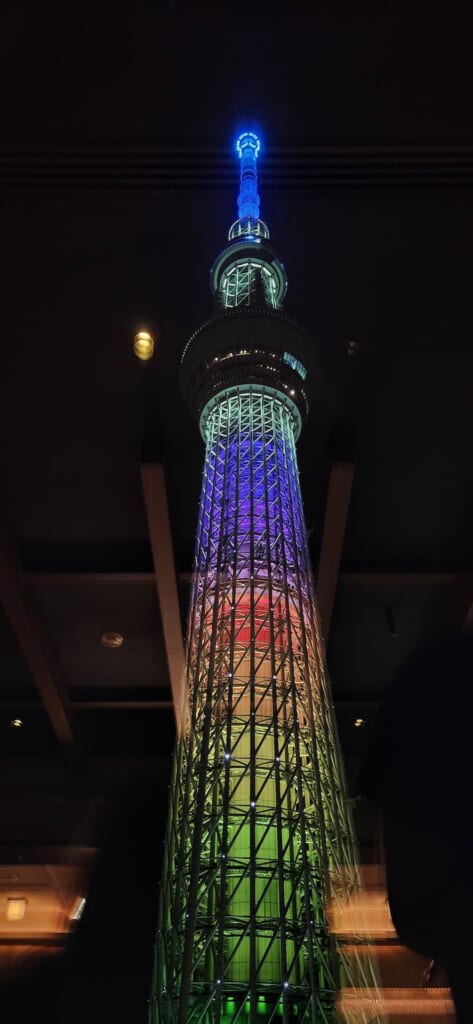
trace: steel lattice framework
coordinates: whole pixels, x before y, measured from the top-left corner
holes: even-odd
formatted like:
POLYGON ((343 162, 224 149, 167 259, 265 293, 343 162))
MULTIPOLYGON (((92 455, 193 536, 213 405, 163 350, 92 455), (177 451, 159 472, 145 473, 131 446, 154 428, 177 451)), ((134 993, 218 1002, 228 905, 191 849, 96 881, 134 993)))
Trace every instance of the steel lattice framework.
POLYGON ((206 414, 206 451, 188 632, 189 715, 176 753, 158 936, 153 1020, 161 1022, 231 1022, 262 1019, 332 1021, 336 994, 342 985, 377 985, 370 962, 361 952, 348 955, 330 937, 327 909, 331 901, 346 900, 359 889, 354 845, 311 577, 295 447, 297 419, 289 404, 271 388, 238 386, 220 394, 206 414))
POLYGON ((308 406, 308 386, 315 375, 312 341, 280 309, 288 285, 285 271, 269 241, 269 229, 259 218, 256 160, 261 145, 253 132, 244 132, 236 143, 242 166, 237 220, 230 229, 228 247, 217 257, 210 275, 218 310, 189 339, 182 357, 182 386, 199 420, 206 450, 187 637, 187 695, 175 757, 164 866, 151 1007, 151 1024, 270 1024, 274 1021, 326 1024, 335 1018, 338 992, 346 990, 343 1013, 346 1020, 377 1021, 375 972, 363 938, 352 935, 345 946, 330 928, 331 912, 348 907, 354 921, 360 881, 314 592, 297 467, 296 443, 308 406), (356 1001, 356 991, 361 985, 375 997, 356 1001))

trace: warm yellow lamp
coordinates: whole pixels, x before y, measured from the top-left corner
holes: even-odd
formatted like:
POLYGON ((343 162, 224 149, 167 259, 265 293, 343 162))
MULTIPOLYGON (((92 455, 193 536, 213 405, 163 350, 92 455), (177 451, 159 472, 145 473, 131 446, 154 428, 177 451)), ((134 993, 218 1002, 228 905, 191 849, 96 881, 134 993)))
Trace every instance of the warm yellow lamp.
POLYGON ((7 897, 7 904, 6 917, 8 921, 13 922, 23 921, 26 910, 26 905, 27 901, 25 897, 7 897))
POLYGON ((151 333, 145 330, 140 330, 134 335, 133 349, 135 354, 140 361, 148 361, 153 357, 155 341, 151 333))

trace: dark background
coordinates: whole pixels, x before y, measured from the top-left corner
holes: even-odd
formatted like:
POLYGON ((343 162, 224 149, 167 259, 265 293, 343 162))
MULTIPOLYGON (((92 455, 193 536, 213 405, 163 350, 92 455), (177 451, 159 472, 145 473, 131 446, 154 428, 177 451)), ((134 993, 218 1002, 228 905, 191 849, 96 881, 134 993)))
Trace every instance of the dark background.
MULTIPOLYGON (((20 566, 23 597, 60 684, 76 704, 152 699, 167 705, 170 691, 139 470, 145 434, 165 465, 175 557, 185 618, 202 460, 202 442, 178 391, 178 364, 184 340, 209 310, 208 269, 234 218, 238 169, 232 155, 233 138, 242 125, 258 128, 263 140, 260 168, 261 211, 290 276, 286 307, 315 338, 320 359, 320 397, 299 443, 301 476, 314 565, 318 563, 330 466, 334 460, 352 460, 356 467, 327 656, 352 792, 381 696, 407 658, 423 644, 462 628, 472 601, 472 378, 471 309, 473 142, 471 52, 473 9, 466 3, 291 4, 282 15, 274 5, 137 3, 15 3, 3 9, 0 36, 1 353, 0 452, 1 515, 5 549, 20 566), (146 323, 158 338, 154 362, 143 368, 131 353, 133 332, 146 323), (114 628, 126 637, 121 650, 105 650, 99 637, 114 628), (353 729, 360 714, 367 727, 353 729)), ((20 1020, 21 1007, 51 1021, 62 983, 70 1019, 144 1021, 173 738, 172 710, 83 707, 73 712, 74 752, 66 754, 52 729, 5 605, 0 607, 0 863, 60 858, 65 847, 74 860, 106 844, 91 884, 88 908, 65 960, 43 965, 8 992, 9 1020, 20 1020), (9 727, 13 714, 25 720, 19 731, 9 727)), ((369 816, 360 808, 358 825, 365 856, 376 858, 369 816)))

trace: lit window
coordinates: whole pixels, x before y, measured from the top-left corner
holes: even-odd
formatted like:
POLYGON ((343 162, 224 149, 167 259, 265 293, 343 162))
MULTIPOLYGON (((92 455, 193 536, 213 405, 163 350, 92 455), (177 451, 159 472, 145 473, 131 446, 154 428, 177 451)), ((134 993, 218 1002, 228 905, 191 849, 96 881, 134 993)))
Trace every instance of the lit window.
POLYGON ((295 357, 291 354, 287 352, 284 352, 283 361, 299 374, 304 381, 307 376, 307 371, 303 364, 295 357))

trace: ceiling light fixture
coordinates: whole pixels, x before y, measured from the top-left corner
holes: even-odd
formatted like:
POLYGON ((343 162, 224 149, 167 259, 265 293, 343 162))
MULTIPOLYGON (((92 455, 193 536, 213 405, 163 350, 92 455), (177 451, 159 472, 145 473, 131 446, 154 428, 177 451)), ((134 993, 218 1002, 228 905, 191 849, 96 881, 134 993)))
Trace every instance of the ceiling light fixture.
POLYGON ((23 921, 26 910, 26 905, 27 901, 25 897, 7 897, 7 904, 6 917, 8 921, 13 922, 23 921))
POLYGON ((149 331, 145 330, 140 330, 135 334, 133 344, 133 352, 140 361, 148 361, 153 357, 155 343, 153 337, 149 331))
POLYGON ((19 718, 13 718, 10 722, 10 726, 13 728, 20 728, 24 725, 23 721, 19 718))
POLYGON ((359 717, 355 719, 353 723, 354 727, 358 728, 362 727, 366 725, 366 720, 363 718, 359 717))
POLYGON ((347 343, 347 353, 350 357, 354 355, 358 352, 359 346, 359 342, 355 339, 349 339, 347 343))
POLYGON ((124 638, 122 634, 116 631, 107 631, 102 634, 101 638, 101 642, 103 646, 107 648, 114 649, 121 647, 124 641, 124 638))

